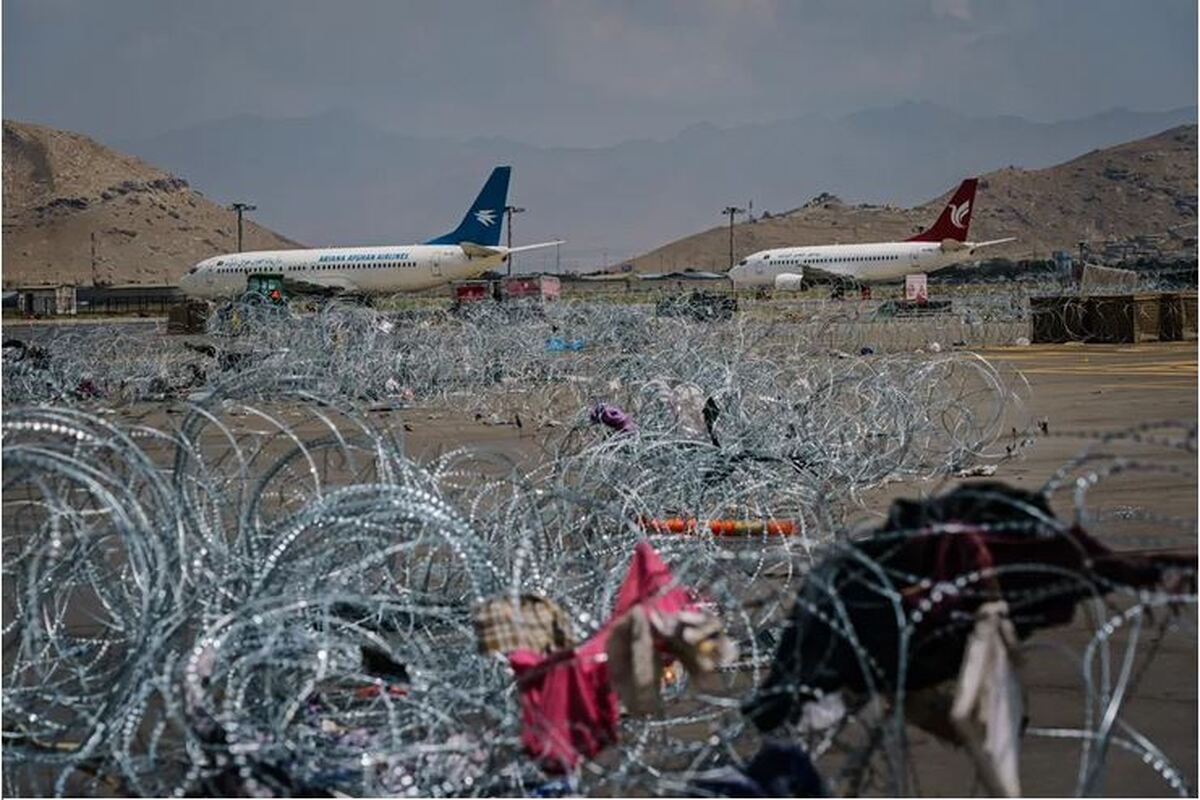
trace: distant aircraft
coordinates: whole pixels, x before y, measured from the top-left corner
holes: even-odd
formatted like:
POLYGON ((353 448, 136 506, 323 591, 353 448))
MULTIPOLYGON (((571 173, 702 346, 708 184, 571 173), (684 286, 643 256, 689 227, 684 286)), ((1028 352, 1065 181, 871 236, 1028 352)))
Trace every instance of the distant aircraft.
POLYGON ((498 245, 512 167, 496 166, 457 229, 421 244, 407 245, 243 252, 212 257, 196 264, 179 280, 180 289, 189 296, 211 299, 236 296, 246 291, 248 275, 254 274, 282 274, 285 291, 358 296, 424 290, 455 280, 472 278, 499 267, 513 253, 553 246, 562 242, 549 242, 510 248, 498 245))
POLYGON ((933 226, 903 242, 894 242, 794 247, 759 251, 743 260, 728 273, 735 286, 772 286, 783 289, 799 289, 802 284, 818 279, 864 283, 898 279, 910 274, 932 272, 958 263, 985 247, 1014 241, 1015 237, 975 243, 966 241, 977 184, 975 177, 963 181, 933 226))

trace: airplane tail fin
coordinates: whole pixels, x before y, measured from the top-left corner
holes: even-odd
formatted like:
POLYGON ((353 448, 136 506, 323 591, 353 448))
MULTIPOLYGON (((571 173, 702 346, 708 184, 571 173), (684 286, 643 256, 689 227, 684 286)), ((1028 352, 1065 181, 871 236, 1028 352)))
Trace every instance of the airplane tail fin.
POLYGON ((923 242, 938 242, 949 240, 962 242, 967 240, 968 232, 977 184, 977 178, 968 178, 961 183, 951 199, 933 226, 918 234, 909 238, 908 241, 923 242))
POLYGON ((456 244, 467 242, 485 246, 497 246, 499 242, 511 170, 511 166, 499 166, 494 169, 477 197, 460 224, 455 230, 429 241, 425 244, 456 244))

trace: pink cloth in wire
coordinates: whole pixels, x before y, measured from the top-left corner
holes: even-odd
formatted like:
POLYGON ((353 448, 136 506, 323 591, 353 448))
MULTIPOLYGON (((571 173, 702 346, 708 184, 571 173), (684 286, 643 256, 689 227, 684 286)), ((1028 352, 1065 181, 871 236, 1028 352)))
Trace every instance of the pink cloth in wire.
POLYGON ((637 605, 666 615, 696 607, 692 593, 682 587, 674 586, 672 573, 653 548, 644 540, 637 543, 632 560, 617 594, 612 615, 594 635, 575 648, 546 656, 527 650, 516 650, 509 654, 509 662, 516 676, 520 697, 523 746, 527 754, 538 760, 547 772, 564 772, 574 768, 582 757, 591 758, 617 739, 618 701, 610 682, 605 652, 610 630, 614 622, 637 605))

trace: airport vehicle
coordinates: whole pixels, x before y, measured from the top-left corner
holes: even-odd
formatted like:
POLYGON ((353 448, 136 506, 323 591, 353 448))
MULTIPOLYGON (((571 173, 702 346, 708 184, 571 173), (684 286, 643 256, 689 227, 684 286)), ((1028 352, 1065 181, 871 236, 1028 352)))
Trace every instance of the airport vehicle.
POLYGON ((804 284, 818 282, 851 282, 860 284, 901 279, 911 273, 930 273, 959 263, 986 247, 1013 241, 1013 237, 982 242, 969 242, 967 237, 977 184, 977 178, 968 178, 962 182, 933 226, 905 241, 891 242, 779 248, 757 252, 744 259, 730 271, 729 276, 736 287, 768 286, 783 289, 800 289, 804 284))
POLYGON ((453 306, 493 299, 498 302, 531 300, 543 302, 560 299, 561 293, 561 282, 558 277, 551 275, 524 275, 504 277, 498 280, 472 280, 453 282, 450 287, 453 306))
POLYGON ((210 257, 192 267, 180 280, 180 289, 190 297, 211 298, 236 297, 246 289, 248 275, 271 273, 281 275, 283 288, 289 294, 312 294, 362 296, 424 290, 458 280, 470 279, 501 266, 513 253, 553 246, 562 242, 548 242, 510 248, 499 245, 511 167, 496 166, 457 229, 421 244, 367 247, 350 247, 247 252, 210 257))
POLYGON ((255 273, 247 276, 246 293, 257 295, 274 304, 282 304, 286 302, 284 291, 284 282, 282 274, 261 273, 255 273))
POLYGON ((450 288, 452 300, 452 308, 456 309, 465 305, 499 299, 498 286, 496 281, 480 279, 457 281, 450 284, 450 288))

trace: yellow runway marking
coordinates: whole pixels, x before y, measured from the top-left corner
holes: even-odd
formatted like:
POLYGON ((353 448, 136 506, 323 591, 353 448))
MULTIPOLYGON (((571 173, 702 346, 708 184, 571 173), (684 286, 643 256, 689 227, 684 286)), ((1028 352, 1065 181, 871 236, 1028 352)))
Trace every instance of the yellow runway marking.
POLYGON ((1173 390, 1177 392, 1194 388, 1193 386, 1177 383, 1130 383, 1128 384, 1091 384, 1088 388, 1102 390, 1107 393, 1154 390, 1155 391, 1165 391, 1173 390))
POLYGON ((1021 370, 1024 374, 1061 375, 1127 375, 1135 377, 1152 376, 1177 378, 1185 380, 1198 376, 1195 368, 1180 368, 1150 366, 1120 369, 1100 366, 1096 367, 1068 368, 1030 368, 1021 370))
POLYGON ((1076 346, 1054 345, 1036 345, 1021 347, 980 348, 977 352, 984 355, 999 357, 1026 357, 1069 356, 1106 358, 1118 354, 1139 354, 1152 353, 1159 356, 1166 355, 1170 356, 1188 354, 1194 357, 1198 350, 1196 341, 1181 345, 1177 343, 1148 344, 1116 347, 1108 345, 1076 346))

